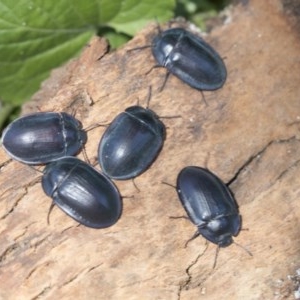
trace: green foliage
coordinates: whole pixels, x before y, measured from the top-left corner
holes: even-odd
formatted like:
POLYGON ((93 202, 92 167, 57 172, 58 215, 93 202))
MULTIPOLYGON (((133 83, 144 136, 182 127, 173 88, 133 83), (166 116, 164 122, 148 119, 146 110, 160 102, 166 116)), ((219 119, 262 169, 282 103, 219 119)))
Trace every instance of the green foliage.
POLYGON ((216 16, 218 12, 222 9, 228 4, 230 3, 230 0, 178 0, 175 12, 175 15, 183 16, 188 20, 192 22, 204 30, 205 30, 205 21, 210 18, 216 16))
POLYGON ((21 0, 17 1, 5 0, 0 0, 0 97, 2 105, 0 115, 0 123, 2 118, 1 113, 10 111, 16 106, 29 99, 34 92, 38 90, 41 82, 49 76, 50 70, 60 65, 78 53, 89 40, 94 33, 101 32, 101 28, 109 28, 107 35, 113 45, 117 45, 126 40, 128 36, 132 36, 149 22, 155 20, 165 21, 172 18, 176 0, 160 0, 154 5, 152 0, 77 0, 73 1, 67 0, 21 0))

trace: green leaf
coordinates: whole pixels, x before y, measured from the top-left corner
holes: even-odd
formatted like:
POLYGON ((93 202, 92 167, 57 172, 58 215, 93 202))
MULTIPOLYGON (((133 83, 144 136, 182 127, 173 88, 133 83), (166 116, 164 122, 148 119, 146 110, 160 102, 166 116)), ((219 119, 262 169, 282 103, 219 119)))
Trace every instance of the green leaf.
POLYGON ((142 1, 136 0, 126 0, 121 2, 120 11, 117 15, 108 22, 108 26, 109 25, 118 31, 130 35, 134 35, 138 30, 146 25, 149 21, 152 22, 156 20, 162 21, 169 20, 173 15, 173 9, 175 9, 175 1, 171 0, 165 1, 160 1, 146 0, 142 1))
POLYGON ((41 82, 48 77, 50 70, 62 64, 75 55, 79 53, 81 49, 101 27, 109 27, 122 34, 118 37, 113 33, 109 34, 115 39, 115 43, 119 44, 128 35, 133 35, 150 21, 157 19, 161 21, 171 19, 175 5, 175 0, 161 0, 156 3, 149 0, 61 0, 57 1, 49 0, 0 0, 0 97, 3 101, 12 105, 20 104, 29 98, 39 87, 41 82))

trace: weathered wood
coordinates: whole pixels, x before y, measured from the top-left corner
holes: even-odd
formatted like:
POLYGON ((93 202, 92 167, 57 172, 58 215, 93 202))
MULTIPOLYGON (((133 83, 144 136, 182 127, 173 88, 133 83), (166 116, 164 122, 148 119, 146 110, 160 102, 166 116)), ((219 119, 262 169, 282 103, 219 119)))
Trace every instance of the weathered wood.
MULTIPOLYGON (((127 107, 138 102, 144 105, 150 83, 154 87, 150 107, 160 116, 172 116, 180 114, 182 118, 164 119, 167 128, 167 137, 163 150, 151 168, 134 181, 141 191, 138 192, 131 181, 116 182, 123 196, 134 196, 134 198, 124 198, 124 211, 117 225, 99 231, 80 226, 57 208, 52 211, 49 227, 45 221, 51 200, 45 196, 40 185, 40 174, 25 165, 12 161, 0 149, 0 233, 0 299, 6 299, 238 299, 293 299, 294 282, 287 277, 299 270, 300 154, 300 66, 299 62, 300 42, 298 28, 279 0, 267 1, 253 0, 245 5, 238 5, 228 12, 228 22, 214 29, 206 38, 225 59, 228 70, 228 79, 223 88, 214 92, 205 92, 207 107, 200 94, 171 75, 163 92, 157 92, 165 75, 164 69, 155 69, 148 73, 154 63, 150 50, 127 52, 127 50, 149 43, 155 31, 154 24, 142 31, 122 49, 112 53, 106 53, 107 46, 104 40, 94 38, 79 57, 60 69, 56 70, 30 103, 24 107, 24 112, 41 110, 74 112, 86 127, 97 122, 107 123, 127 107), (177 173, 186 165, 206 166, 226 182, 232 181, 230 186, 236 197, 243 219, 243 226, 249 230, 241 232, 235 240, 253 253, 252 257, 235 245, 220 250, 216 269, 212 270, 216 247, 210 243, 204 255, 205 241, 201 236, 184 248, 185 241, 195 232, 195 226, 183 219, 172 220, 168 217, 184 215, 175 190, 160 183, 164 181, 175 184, 177 173)), ((97 146, 104 129, 100 127, 88 132, 87 155, 95 162, 97 146)))

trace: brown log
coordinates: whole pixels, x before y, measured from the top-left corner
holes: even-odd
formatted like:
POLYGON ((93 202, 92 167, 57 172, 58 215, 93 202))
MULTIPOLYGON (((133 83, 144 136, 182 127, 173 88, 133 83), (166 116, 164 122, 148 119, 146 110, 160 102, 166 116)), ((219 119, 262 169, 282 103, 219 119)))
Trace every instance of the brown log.
MULTIPOLYGON (((51 200, 43 193, 40 182, 41 174, 26 166, 10 159, 1 148, 0 153, 0 279, 0 299, 189 299, 294 299, 294 290, 298 287, 295 275, 300 266, 300 236, 299 232, 300 194, 300 59, 300 37, 295 1, 265 0, 251 0, 227 10, 225 22, 204 38, 224 57, 228 72, 228 78, 223 88, 213 92, 204 92, 207 104, 203 100, 200 92, 191 88, 172 75, 162 93, 158 91, 165 76, 165 69, 155 69, 148 73, 155 63, 149 49, 127 52, 129 49, 148 44, 156 33, 155 24, 151 24, 121 49, 108 54, 105 40, 94 37, 79 57, 53 73, 40 90, 24 108, 23 113, 35 111, 59 111, 74 112, 86 127, 92 124, 109 122, 127 107, 139 103, 145 105, 149 85, 154 86, 150 106, 159 116, 174 116, 180 114, 181 118, 162 119, 167 127, 167 137, 162 151, 150 169, 134 180, 140 191, 138 192, 132 181, 116 181, 122 196, 135 196, 123 199, 124 208, 120 220, 111 228, 96 230, 79 225, 57 208, 53 209, 48 226, 46 219, 51 200), (200 237, 183 247, 196 229, 192 223, 183 219, 172 220, 168 216, 182 216, 184 212, 175 190, 160 183, 164 181, 175 184, 178 172, 186 165, 205 166, 229 183, 239 205, 245 229, 234 240, 253 252, 253 258, 235 244, 220 250, 216 268, 212 269, 215 256, 216 246, 210 243, 206 251, 205 239, 200 237)), ((87 156, 96 163, 97 147, 105 128, 100 127, 88 132, 87 156)))

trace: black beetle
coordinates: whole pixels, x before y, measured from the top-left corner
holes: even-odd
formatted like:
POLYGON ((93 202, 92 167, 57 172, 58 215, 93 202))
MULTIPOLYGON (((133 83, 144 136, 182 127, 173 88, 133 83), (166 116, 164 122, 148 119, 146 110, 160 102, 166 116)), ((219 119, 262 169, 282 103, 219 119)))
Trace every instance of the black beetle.
POLYGON ((48 164, 43 171, 42 184, 43 189, 46 194, 54 200, 52 206, 56 205, 76 221, 88 227, 97 228, 103 228, 108 227, 116 223, 120 216, 122 209, 122 204, 121 197, 115 185, 111 180, 88 164, 74 157, 64 157, 48 164))
POLYGON ((86 132, 82 130, 82 126, 80 122, 72 116, 66 113, 48 112, 40 112, 21 117, 12 122, 4 131, 2 137, 2 144, 7 153, 14 159, 27 164, 44 164, 65 156, 76 155, 86 142, 87 138, 86 132))
MULTIPOLYGON (((189 166, 182 169, 177 178, 177 184, 176 188, 180 200, 190 220, 196 225, 198 229, 192 239, 202 234, 202 236, 219 247, 226 247, 233 243, 240 245, 233 241, 232 237, 237 235, 239 233, 241 226, 241 218, 239 214, 237 205, 229 189, 218 177, 208 170, 200 167, 189 166)), ((250 255, 252 255, 249 251, 245 249, 250 255)))
POLYGON ((198 228, 198 232, 208 240, 224 248, 233 242, 232 237, 237 235, 240 229, 241 224, 241 220, 236 203, 229 190, 225 184, 221 180, 208 170, 200 167, 188 166, 181 170, 177 179, 177 190, 179 198, 190 219, 198 228))
MULTIPOLYGON (((203 90, 212 91, 221 88, 226 81, 227 73, 225 65, 219 54, 208 44, 201 38, 182 28, 173 28, 159 33, 153 40, 151 45, 152 53, 159 65, 166 68, 169 72, 177 77, 190 86, 198 90, 203 90)), ((164 83, 161 89, 164 87, 164 83)))
POLYGON ((153 39, 152 46, 152 53, 159 65, 167 68, 167 70, 192 87, 199 90, 206 90, 210 91, 218 89, 222 87, 227 77, 227 73, 225 65, 222 59, 216 51, 201 38, 189 32, 182 28, 172 28, 160 33, 153 39))
POLYGON ((103 172, 108 176, 114 179, 123 180, 134 178, 144 172, 151 164, 155 159, 162 148, 165 137, 165 126, 154 112, 148 108, 144 108, 140 106, 133 106, 128 108, 122 113, 115 118, 106 130, 100 142, 98 150, 98 160, 103 172))

